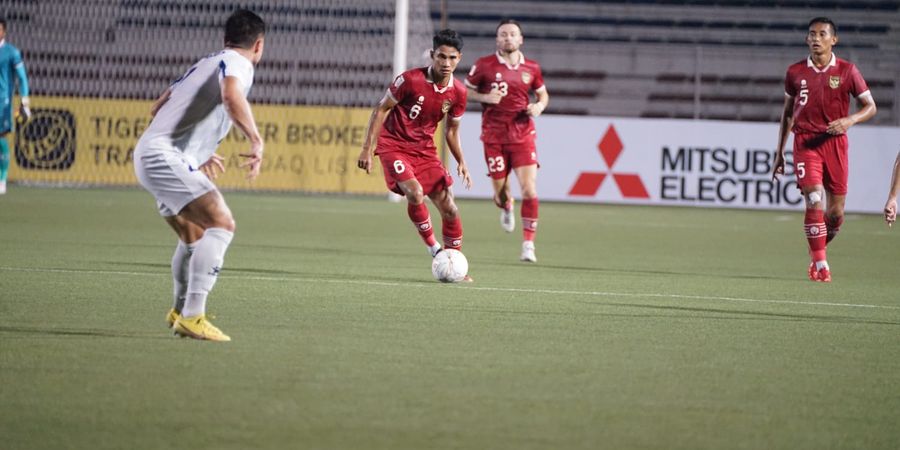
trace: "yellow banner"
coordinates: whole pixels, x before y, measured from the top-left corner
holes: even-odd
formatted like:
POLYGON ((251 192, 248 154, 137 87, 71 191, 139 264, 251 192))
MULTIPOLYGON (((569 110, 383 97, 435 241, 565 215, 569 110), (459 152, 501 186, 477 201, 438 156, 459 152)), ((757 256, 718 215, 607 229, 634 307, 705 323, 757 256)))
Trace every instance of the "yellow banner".
MULTIPOLYGON (((341 193, 382 193, 386 191, 380 164, 376 163, 374 172, 368 175, 355 167, 362 146, 371 109, 361 108, 254 105, 253 109, 258 128, 265 141, 265 156, 260 176, 253 184, 245 180, 245 172, 238 167, 242 160, 238 155, 250 149, 240 131, 234 127, 216 151, 226 159, 226 173, 214 181, 222 188, 341 193)), ((10 181, 43 182, 58 184, 116 185, 137 185, 132 163, 133 149, 138 139, 150 122, 151 101, 141 101, 33 96, 32 101, 33 117, 27 124, 17 123, 10 175, 10 181)))

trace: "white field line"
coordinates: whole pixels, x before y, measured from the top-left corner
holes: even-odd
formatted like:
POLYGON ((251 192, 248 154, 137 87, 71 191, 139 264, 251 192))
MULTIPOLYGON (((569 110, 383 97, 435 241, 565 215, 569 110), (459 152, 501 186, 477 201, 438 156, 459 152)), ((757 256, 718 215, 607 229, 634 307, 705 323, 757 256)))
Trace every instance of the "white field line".
MULTIPOLYGON (((612 297, 624 297, 639 298, 643 297, 749 303, 819 306, 838 308, 854 308, 900 310, 900 306, 826 302, 800 301, 776 299, 760 299, 733 297, 654 293, 639 293, 596 291, 586 291, 492 287, 482 287, 465 284, 418 283, 410 282, 390 282, 371 280, 341 280, 317 278, 255 276, 227 275, 228 280, 245 280, 287 282, 299 282, 396 287, 428 287, 451 288, 497 292, 504 292, 568 296, 612 297)), ((167 273, 159 273, 103 270, 80 270, 0 266, 0 271, 20 272, 55 273, 99 275, 147 276, 171 276, 167 273)))

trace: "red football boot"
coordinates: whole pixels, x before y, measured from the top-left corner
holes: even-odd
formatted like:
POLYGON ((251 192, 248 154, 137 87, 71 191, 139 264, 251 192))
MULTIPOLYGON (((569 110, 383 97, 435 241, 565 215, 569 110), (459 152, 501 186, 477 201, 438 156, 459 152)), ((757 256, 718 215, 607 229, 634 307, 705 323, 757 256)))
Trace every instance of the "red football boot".
POLYGON ((832 280, 829 268, 823 267, 822 269, 818 270, 817 275, 817 281, 821 282, 825 282, 827 283, 832 281, 832 280))

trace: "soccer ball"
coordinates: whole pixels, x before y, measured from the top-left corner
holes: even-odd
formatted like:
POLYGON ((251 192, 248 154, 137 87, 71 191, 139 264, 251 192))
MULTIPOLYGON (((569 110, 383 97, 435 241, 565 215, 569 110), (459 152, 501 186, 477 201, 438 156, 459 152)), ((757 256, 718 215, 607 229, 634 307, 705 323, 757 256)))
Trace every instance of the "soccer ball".
POLYGON ((439 281, 447 283, 455 283, 463 280, 467 274, 468 270, 468 262, 465 256, 461 251, 453 249, 446 249, 441 251, 433 258, 432 265, 432 272, 434 277, 439 281))

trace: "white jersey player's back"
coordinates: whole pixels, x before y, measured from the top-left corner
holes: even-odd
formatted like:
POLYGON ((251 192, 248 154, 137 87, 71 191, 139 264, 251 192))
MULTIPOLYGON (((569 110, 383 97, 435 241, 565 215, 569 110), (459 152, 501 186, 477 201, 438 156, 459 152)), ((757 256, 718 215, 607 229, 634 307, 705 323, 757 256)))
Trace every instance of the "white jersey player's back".
POLYGON ((180 151, 200 165, 209 159, 230 129, 232 122, 224 108, 221 96, 221 83, 226 76, 235 76, 241 83, 245 97, 248 93, 253 82, 254 68, 249 60, 233 50, 226 49, 208 56, 200 60, 172 84, 170 97, 157 113, 151 123, 143 134, 138 145, 139 150, 161 150, 180 151))

